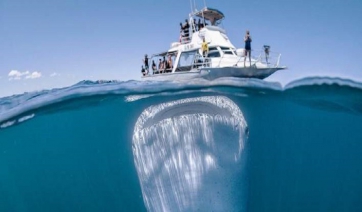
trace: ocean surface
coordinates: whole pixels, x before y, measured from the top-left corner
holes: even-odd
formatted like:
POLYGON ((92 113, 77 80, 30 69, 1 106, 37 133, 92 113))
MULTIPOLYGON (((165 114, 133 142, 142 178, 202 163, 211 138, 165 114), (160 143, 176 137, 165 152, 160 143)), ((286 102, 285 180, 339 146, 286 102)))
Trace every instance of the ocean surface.
POLYGON ((292 82, 283 87, 278 83, 252 79, 221 78, 213 81, 195 80, 186 82, 94 81, 83 81, 69 87, 22 94, 0 98, 0 211, 251 211, 357 211, 362 211, 362 83, 340 78, 306 78, 292 82))

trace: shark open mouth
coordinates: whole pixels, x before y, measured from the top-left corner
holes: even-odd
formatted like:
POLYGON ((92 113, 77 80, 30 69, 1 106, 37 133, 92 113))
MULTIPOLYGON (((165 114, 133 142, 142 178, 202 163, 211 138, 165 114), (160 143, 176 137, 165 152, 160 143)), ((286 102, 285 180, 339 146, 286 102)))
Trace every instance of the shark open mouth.
POLYGON ((189 98, 160 104, 149 107, 143 111, 135 124, 133 138, 133 148, 134 160, 141 186, 144 201, 148 211, 176 211, 213 209, 214 210, 233 211, 241 208, 237 205, 242 201, 234 194, 242 191, 239 184, 243 170, 243 165, 242 155, 248 131, 247 124, 239 107, 229 98, 221 96, 204 96, 206 97, 189 98))

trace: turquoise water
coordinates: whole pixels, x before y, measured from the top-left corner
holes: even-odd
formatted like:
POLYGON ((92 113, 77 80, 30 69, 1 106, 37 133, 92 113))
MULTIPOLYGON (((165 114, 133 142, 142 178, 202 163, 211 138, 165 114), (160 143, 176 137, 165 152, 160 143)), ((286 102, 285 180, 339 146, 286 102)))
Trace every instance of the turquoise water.
POLYGON ((185 83, 130 82, 81 82, 71 87, 0 98, 0 211, 312 211, 362 211, 362 84, 348 80, 333 78, 308 78, 293 82, 283 88, 279 84, 262 81, 229 78, 212 81, 193 81, 185 83))

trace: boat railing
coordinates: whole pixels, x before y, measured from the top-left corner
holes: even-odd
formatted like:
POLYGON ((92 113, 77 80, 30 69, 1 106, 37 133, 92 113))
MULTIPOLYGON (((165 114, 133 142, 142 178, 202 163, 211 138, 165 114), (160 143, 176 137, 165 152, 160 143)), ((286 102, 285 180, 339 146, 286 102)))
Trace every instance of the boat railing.
POLYGON ((201 55, 197 54, 195 57, 193 65, 193 68, 208 67, 212 67, 211 60, 211 58, 209 57, 205 57, 201 55))
MULTIPOLYGON (((223 54, 219 61, 218 66, 216 67, 220 67, 221 63, 224 58, 224 56, 227 54, 223 54)), ((240 59, 239 59, 237 63, 236 64, 238 63, 240 59)))
POLYGON ((172 72, 172 68, 165 68, 167 69, 161 68, 163 69, 157 69, 153 70, 153 71, 152 75, 161 74, 167 73, 171 73, 172 72))
POLYGON ((180 44, 187 44, 191 42, 191 37, 189 37, 181 36, 179 42, 180 40, 180 44))
MULTIPOLYGON (((262 64, 268 67, 278 67, 279 65, 281 54, 279 53, 269 51, 269 52, 262 51, 258 51, 252 50, 251 53, 251 65, 253 66, 257 64, 262 64)), ((244 63, 245 56, 243 52, 242 55, 238 56, 238 59, 234 66, 238 66, 240 63, 244 63)), ((219 62, 218 66, 219 68, 222 63, 224 58, 225 53, 221 58, 219 62)), ((247 55, 245 63, 249 64, 249 58, 247 55)))
POLYGON ((263 51, 252 51, 252 55, 258 55, 256 58, 256 62, 258 62, 266 65, 270 67, 278 67, 280 62, 281 54, 276 52, 268 51, 269 52, 263 51))

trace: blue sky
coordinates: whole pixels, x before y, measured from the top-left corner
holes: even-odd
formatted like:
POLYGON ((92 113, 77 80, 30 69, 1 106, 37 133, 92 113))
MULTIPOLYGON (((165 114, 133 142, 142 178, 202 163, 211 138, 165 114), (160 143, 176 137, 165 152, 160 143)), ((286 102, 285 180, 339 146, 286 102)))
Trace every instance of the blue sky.
MULTIPOLYGON (((115 79, 119 80, 140 79, 140 67, 145 53, 151 54, 167 50, 171 42, 177 41, 179 34, 179 22, 184 21, 190 11, 190 0, 136 0, 130 1, 108 0, 0 0, 0 97, 30 91, 71 85, 81 80, 115 79)), ((359 57, 362 50, 362 0, 259 0, 253 1, 231 0, 206 0, 207 6, 221 10, 226 17, 222 24, 235 47, 242 47, 245 30, 249 29, 253 38, 252 49, 259 50, 265 44, 271 45, 271 50, 282 53, 282 64, 288 66, 289 70, 281 71, 267 79, 284 83, 307 76, 338 76, 362 82, 362 70, 359 57)), ((203 1, 195 0, 198 8, 203 7, 203 1)))

